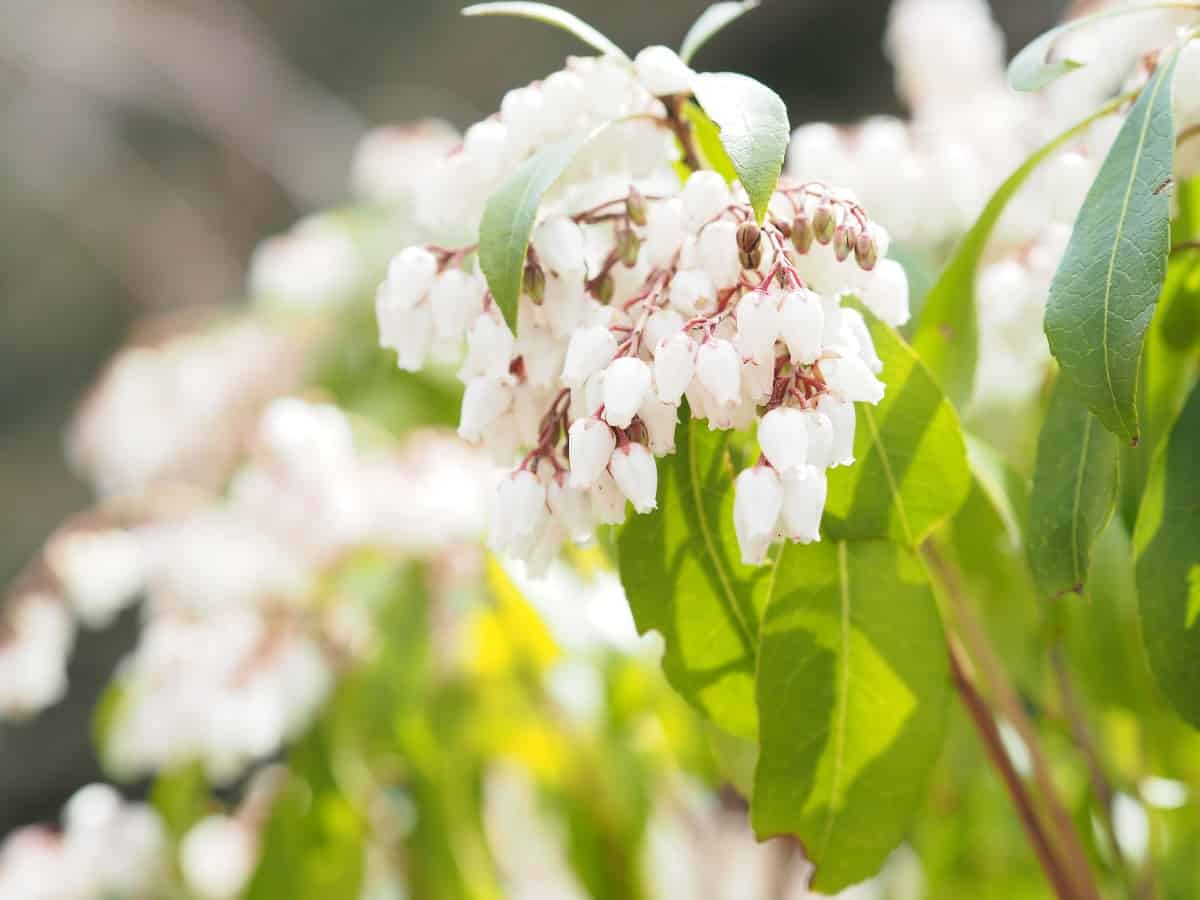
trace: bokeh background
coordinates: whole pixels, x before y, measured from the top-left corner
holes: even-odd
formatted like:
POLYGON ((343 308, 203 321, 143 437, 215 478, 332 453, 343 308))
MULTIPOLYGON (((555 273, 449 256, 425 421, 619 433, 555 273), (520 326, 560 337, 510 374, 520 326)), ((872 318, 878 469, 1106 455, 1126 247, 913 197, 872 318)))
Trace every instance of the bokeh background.
MULTIPOLYGON (((463 126, 497 108, 503 90, 553 70, 580 46, 557 30, 517 20, 459 18, 460 3, 443 0, 0 0, 0 584, 8 581, 61 518, 89 503, 87 493, 65 468, 62 428, 109 354, 125 339, 139 318, 191 305, 239 302, 247 260, 259 240, 312 209, 337 204, 346 194, 351 152, 371 125, 437 115, 463 126)), ((761 9, 734 24, 705 48, 698 62, 703 69, 739 69, 771 85, 787 100, 794 124, 813 119, 847 122, 869 114, 901 111, 882 46, 888 0, 764 0, 761 9)), ((60 801, 95 767, 85 741, 57 741, 54 734, 78 730, 81 717, 131 634, 129 620, 111 633, 84 637, 71 674, 78 695, 32 729, 0 729, 0 834, 16 822, 52 816, 60 801)), ((708 0, 564 0, 563 4, 628 48, 677 42, 708 0)), ((1065 0, 996 0, 993 10, 1014 49, 1059 19, 1065 0)))

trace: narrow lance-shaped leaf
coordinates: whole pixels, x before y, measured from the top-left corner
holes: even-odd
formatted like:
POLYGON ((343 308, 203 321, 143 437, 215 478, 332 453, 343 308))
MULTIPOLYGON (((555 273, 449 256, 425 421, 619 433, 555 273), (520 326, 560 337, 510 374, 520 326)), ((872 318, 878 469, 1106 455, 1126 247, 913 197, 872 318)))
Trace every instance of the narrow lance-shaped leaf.
POLYGON ((1119 441, 1102 426, 1075 394, 1071 385, 1059 377, 1040 434, 1030 503, 1028 546, 1031 567, 1039 589, 1049 598, 1083 590, 1094 544, 1110 519, 1117 500, 1119 441))
POLYGON ((1169 701, 1189 723, 1200 729, 1200 464, 1200 390, 1197 386, 1154 462, 1138 518, 1134 541, 1137 584, 1144 642, 1152 671, 1169 701))
POLYGON ((921 307, 918 326, 913 338, 913 345, 924 364, 928 367, 956 408, 963 409, 972 397, 978 355, 978 317, 975 292, 979 266, 993 231, 1005 208, 1038 166, 1059 149, 1088 128, 1094 121, 1113 112, 1111 104, 1059 135, 1029 157, 995 192, 971 228, 963 237, 921 307))
POLYGON ((587 136, 577 136, 545 146, 521 165, 508 181, 488 199, 480 225, 479 261, 492 295, 510 328, 515 332, 517 327, 517 311, 527 250, 542 198, 568 167, 578 151, 587 140, 587 136))
POLYGON ((728 452, 729 433, 710 431, 704 423, 693 420, 685 407, 677 434, 677 454, 660 462, 659 508, 653 513, 634 517, 622 530, 619 546, 620 575, 639 633, 657 629, 665 640, 664 671, 675 689, 720 727, 736 735, 753 738, 757 727, 754 705, 754 676, 760 612, 754 598, 755 586, 765 578, 768 568, 742 566, 733 525, 733 465, 728 452))
POLYGON ((1108 429, 1134 444, 1138 440, 1137 379, 1144 338, 1165 278, 1170 244, 1170 188, 1174 151, 1174 129, 1171 85, 1178 53, 1159 66, 1131 111, 1086 198, 1049 293, 1044 327, 1054 356, 1080 397, 1108 429))
POLYGON ((858 403, 854 464, 829 471, 829 491, 822 528, 824 533, 836 539, 887 538, 912 547, 919 543, 936 525, 951 516, 964 501, 970 489, 971 475, 958 418, 928 371, 894 330, 864 310, 877 353, 884 364, 880 378, 887 384, 885 396, 877 407, 858 403))
POLYGON ((785 104, 774 91, 752 78, 734 73, 705 73, 693 77, 692 89, 699 104, 720 129, 721 141, 760 221, 764 218, 769 201, 775 190, 782 169, 790 136, 790 126, 785 104))
POLYGON ((885 541, 849 541, 786 547, 779 561, 762 628, 757 688, 761 747, 751 808, 752 823, 759 838, 795 834, 816 867, 811 886, 830 894, 875 874, 906 833, 942 744, 949 680, 943 632, 936 604, 921 562, 909 551, 885 541))
POLYGON ((1064 56, 1054 59, 1056 44, 1067 34, 1092 25, 1101 20, 1136 13, 1168 9, 1195 9, 1195 3, 1171 2, 1154 2, 1128 5, 1072 20, 1040 35, 1022 49, 1009 63, 1008 78, 1012 87, 1020 91, 1039 91, 1064 75, 1085 66, 1086 62, 1064 56))
POLYGON ((710 39, 732 22, 759 6, 759 0, 741 0, 741 2, 721 2, 715 3, 706 9, 691 26, 680 47, 679 56, 685 63, 689 63, 702 46, 706 44, 710 39))
POLYGON ((627 55, 613 42, 593 27, 571 13, 550 4, 534 2, 492 2, 468 6, 461 11, 464 16, 500 15, 526 18, 552 25, 567 31, 605 55, 611 55, 628 61, 627 55))

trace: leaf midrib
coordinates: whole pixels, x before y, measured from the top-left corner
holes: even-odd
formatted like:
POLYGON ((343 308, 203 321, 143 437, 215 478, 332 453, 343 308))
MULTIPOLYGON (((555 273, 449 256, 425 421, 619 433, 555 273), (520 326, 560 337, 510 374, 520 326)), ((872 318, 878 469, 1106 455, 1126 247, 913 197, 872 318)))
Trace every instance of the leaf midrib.
POLYGON ((872 410, 869 406, 864 406, 863 411, 871 432, 872 442, 880 458, 881 463, 889 488, 894 500, 894 505, 907 542, 910 546, 915 543, 901 494, 885 448, 880 438, 879 433, 872 410))
POLYGON ((824 860, 838 815, 839 794, 845 748, 845 737, 848 714, 848 693, 850 674, 850 646, 849 623, 850 601, 846 541, 838 543, 838 556, 840 603, 841 672, 838 681, 838 696, 834 734, 834 752, 828 811, 818 860, 824 860))
POLYGON ((1089 450, 1094 418, 1090 413, 1086 413, 1087 418, 1080 456, 1080 463, 1077 470, 1072 512, 1072 559, 1074 578, 1073 586, 1082 584, 1081 570, 1081 554, 1078 535, 1079 527, 1079 513, 1081 502, 1084 477, 1087 467, 1087 457, 1089 450))

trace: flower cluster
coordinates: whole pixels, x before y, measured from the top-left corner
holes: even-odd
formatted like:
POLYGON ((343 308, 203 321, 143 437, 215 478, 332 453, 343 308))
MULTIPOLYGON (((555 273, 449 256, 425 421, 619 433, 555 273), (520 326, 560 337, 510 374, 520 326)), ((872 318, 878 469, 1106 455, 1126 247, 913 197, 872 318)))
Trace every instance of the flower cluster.
POLYGON ((534 143, 575 127, 633 114, 640 139, 597 140, 544 201, 528 254, 514 335, 470 260, 475 247, 409 246, 394 258, 376 301, 382 346, 395 349, 401 368, 419 369, 432 349, 444 357, 467 350, 459 374, 466 385, 458 434, 469 442, 485 444, 500 464, 519 464, 500 485, 491 530, 491 545, 542 571, 566 540, 587 541, 597 525, 624 522, 627 502, 640 514, 656 508, 656 457, 672 453, 681 408, 713 429, 747 429, 762 417, 763 462, 740 480, 738 530, 746 562, 759 562, 777 535, 807 541, 818 539, 827 467, 852 462, 855 402, 879 403, 884 391, 870 334, 861 312, 841 302, 852 293, 885 321, 898 325, 909 317, 904 269, 886 257, 889 237, 850 195, 819 182, 781 183, 760 226, 743 190, 708 170, 694 171, 681 186, 674 171, 678 102, 688 88, 690 72, 672 52, 658 46, 642 52, 630 69, 608 59, 571 61, 566 71, 505 96, 500 115, 470 127, 461 152, 449 156, 424 203, 446 218, 445 228, 473 234, 487 193, 534 143), (437 185, 448 176, 485 189, 451 204, 437 185))

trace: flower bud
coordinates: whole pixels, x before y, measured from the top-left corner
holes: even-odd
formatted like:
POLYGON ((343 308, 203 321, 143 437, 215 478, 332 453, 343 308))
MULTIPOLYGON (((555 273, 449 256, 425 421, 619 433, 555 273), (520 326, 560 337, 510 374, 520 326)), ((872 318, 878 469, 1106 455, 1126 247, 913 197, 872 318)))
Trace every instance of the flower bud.
POLYGON ((604 304, 611 302, 615 292, 615 282, 611 272, 607 272, 589 283, 589 289, 595 299, 604 304))
POLYGON ((604 387, 604 418, 611 425, 618 428, 627 428, 651 388, 652 374, 646 363, 635 357, 622 357, 613 361, 605 370, 604 387))
POLYGON ((660 341, 655 349, 654 360, 654 379, 659 399, 665 403, 678 406, 682 396, 694 377, 697 348, 694 340, 685 332, 679 332, 660 341))
POLYGON ((736 238, 741 264, 744 269, 757 269, 762 259, 762 240, 761 231, 757 224, 752 221, 748 221, 740 224, 737 229, 736 238))
POLYGON ((678 420, 678 406, 663 402, 652 393, 646 397, 638 412, 638 416, 645 428, 651 452, 656 456, 668 455, 675 451, 675 433, 678 420))
POLYGON ((862 359, 857 356, 846 356, 827 360, 821 363, 821 372, 829 389, 846 401, 876 404, 884 397, 885 385, 875 377, 862 359))
POLYGON ((626 200, 626 214, 632 223, 640 227, 645 227, 648 223, 648 204, 643 194, 635 187, 631 185, 626 200))
POLYGON ((608 465, 616 444, 616 439, 610 427, 604 422, 596 418, 576 419, 569 428, 568 449, 570 472, 570 486, 579 489, 587 489, 594 485, 608 465))
POLYGON ((699 170, 690 175, 681 192, 681 197, 686 227, 694 232, 699 231, 704 225, 718 216, 730 205, 731 199, 729 188, 724 179, 716 172, 709 170, 699 170))
POLYGON ((551 513, 561 524, 570 539, 576 543, 585 543, 593 537, 595 522, 588 496, 584 490, 562 483, 562 475, 551 480, 547 488, 547 503, 551 513))
POLYGON ((605 469, 589 491, 591 497, 593 514, 599 524, 610 525, 621 525, 626 519, 626 497, 610 473, 605 469))
POLYGON ((737 329, 736 344, 743 357, 761 361, 773 360, 775 343, 779 335, 780 326, 777 299, 764 291, 755 291, 740 299, 736 313, 737 329))
POLYGON ((645 48, 638 53, 634 61, 635 72, 639 81, 653 95, 659 97, 689 93, 693 72, 672 49, 664 46, 651 46, 645 48))
POLYGON ((535 304, 541 305, 544 301, 546 278, 544 270, 530 259, 524 267, 522 281, 522 292, 531 298, 535 304))
POLYGON ((495 420, 508 411, 512 404, 512 391, 498 378, 480 376, 469 381, 463 396, 458 433, 461 438, 469 443, 478 443, 495 420))
POLYGON ((812 223, 806 211, 802 209, 796 214, 791 227, 791 239, 794 247, 800 254, 806 254, 811 248, 815 238, 815 234, 812 223))
POLYGON ((824 327, 824 313, 820 299, 814 292, 804 289, 799 289, 788 294, 780 306, 778 316, 780 334, 787 345, 792 362, 802 365, 812 364, 822 353, 822 338, 824 327))
POLYGON ((828 203, 823 203, 817 207, 812 220, 813 235, 820 244, 829 244, 834 236, 837 225, 833 209, 828 203))
POLYGON ((737 226, 732 222, 725 220, 718 220, 705 226, 699 234, 697 242, 697 251, 703 268, 717 288, 726 288, 736 283, 741 275, 742 267, 737 242, 737 226))
POLYGON ((617 352, 617 341, 608 328, 600 325, 576 330, 571 336, 561 374, 562 382, 572 388, 580 386, 593 374, 607 367, 617 352))
POLYGON ((855 239, 851 231, 845 224, 837 226, 835 230, 832 242, 835 257, 838 262, 844 262, 849 256, 852 251, 855 241, 855 239))
POLYGON ((856 262, 861 269, 868 271, 873 270, 878 260, 878 248, 870 229, 865 229, 858 233, 854 246, 854 251, 856 262))
POLYGON ((761 565, 765 560, 767 552, 777 533, 779 520, 784 500, 784 488, 777 473, 767 466, 756 466, 739 473, 735 483, 734 525, 743 563, 747 565, 761 565))
POLYGON ((740 382, 741 360, 735 348, 729 341, 721 339, 712 339, 702 344, 697 352, 696 363, 696 376, 705 389, 709 392, 717 405, 732 409, 740 400, 740 382))
POLYGON ((807 459, 809 465, 822 469, 828 468, 832 463, 832 451, 834 438, 832 421, 826 414, 817 410, 803 410, 808 434, 808 442, 807 459))
POLYGON ((623 230, 618 235, 616 251, 618 257, 624 266, 628 268, 634 267, 637 263, 641 242, 636 233, 631 230, 623 230))
POLYGON ((585 268, 585 247, 583 234, 579 225, 566 215, 553 215, 542 221, 534 230, 531 241, 541 264, 555 274, 564 275, 583 272, 585 268))
POLYGON ((686 269, 678 272, 672 280, 669 298, 670 304, 684 316, 690 317, 713 307, 716 301, 716 292, 712 280, 705 271, 696 269, 686 269))
POLYGON ((839 400, 826 393, 818 400, 817 409, 831 420, 833 438, 830 451, 830 467, 851 465, 854 461, 854 442, 856 426, 856 413, 852 403, 839 400))
POLYGON ((763 453, 767 460, 783 478, 800 477, 807 462, 808 440, 808 430, 805 413, 797 409, 786 407, 778 407, 766 413, 762 418, 758 428, 758 440, 763 453))
POLYGON ((824 469, 809 465, 802 478, 784 480, 782 516, 785 535, 792 541, 805 544, 820 540, 820 524, 827 496, 827 476, 824 469))
POLYGON ((437 257, 423 246, 410 246, 405 248, 390 261, 384 286, 392 301, 397 305, 403 307, 411 307, 418 303, 429 291, 433 284, 438 268, 437 257))
POLYGON ((657 478, 657 468, 653 455, 645 446, 632 442, 616 449, 611 458, 610 467, 614 479, 624 495, 631 502, 638 513, 647 513, 656 508, 657 478))

